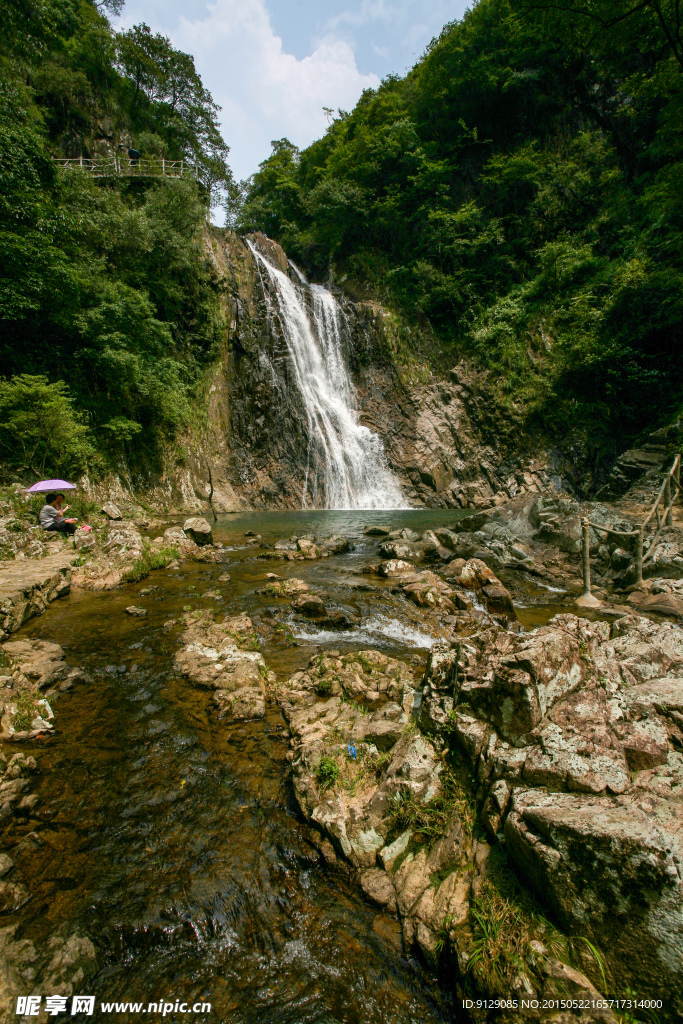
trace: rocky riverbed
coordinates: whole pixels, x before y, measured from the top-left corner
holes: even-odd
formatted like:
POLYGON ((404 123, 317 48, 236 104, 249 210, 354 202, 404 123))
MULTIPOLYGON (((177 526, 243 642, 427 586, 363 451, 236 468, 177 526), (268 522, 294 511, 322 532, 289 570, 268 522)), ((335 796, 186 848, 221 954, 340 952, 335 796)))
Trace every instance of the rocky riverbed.
MULTIPOLYGON (((581 591, 572 515, 535 497, 455 520, 446 513, 415 513, 245 516, 218 523, 108 520, 78 552, 71 592, 3 644, 2 881, 6 1003, 23 984, 70 995, 90 976, 97 991, 117 992, 117 957, 140 957, 125 937, 132 926, 102 907, 105 932, 88 915, 96 881, 71 842, 54 844, 76 808, 55 774, 85 759, 97 815, 103 813, 113 781, 100 756, 113 742, 131 768, 142 838, 149 807, 168 806, 171 836, 190 812, 182 779, 201 778, 200 761, 184 775, 182 745, 210 735, 211 764, 235 780, 266 773, 297 817, 299 864, 310 863, 320 884, 348 887, 355 911, 382 939, 383 956, 416 957, 425 978, 435 971, 457 1002, 446 1013, 461 1019, 458 1000, 467 995, 525 999, 528 1009, 490 1014, 490 1020, 546 1020, 533 1001, 625 995, 660 1000, 659 1020, 677 1019, 683 938, 680 830, 683 795, 683 636, 675 603, 677 555, 669 546, 666 573, 660 559, 642 590, 628 587, 629 564, 595 559, 605 603, 590 619, 578 616, 573 602, 581 591), (77 895, 57 898, 43 925, 37 908, 53 888, 47 854, 62 860, 77 895), (88 752, 83 722, 103 739, 103 750, 88 752), (111 926, 124 943, 112 961, 106 950, 111 926), (164 551, 165 568, 153 568, 153 552, 164 551)), ((103 847, 102 871, 130 830, 122 804, 103 847)), ((174 912, 204 933, 207 905, 173 898, 174 912)), ((619 1021, 619 1011, 595 1007, 569 1017, 559 1011, 552 1019, 619 1021)), ((163 839, 169 885, 191 867, 168 848, 163 839)), ((160 848, 157 830, 120 878, 143 871, 144 848, 160 848)), ((312 935, 290 919, 291 941, 308 943, 312 935)), ((384 1020, 376 1003, 349 1019, 384 1020)), ((222 882, 213 875, 203 883, 218 900, 222 882)), ((209 786, 207 811, 225 799, 209 786)), ((221 832, 210 825, 211 845, 222 850, 221 832)), ((282 813, 267 802, 264 823, 282 813)), ((221 810, 223 836, 236 834, 221 810)), ((252 885, 265 869, 257 856, 252 885)), ((350 992, 354 967, 341 986, 350 992)))

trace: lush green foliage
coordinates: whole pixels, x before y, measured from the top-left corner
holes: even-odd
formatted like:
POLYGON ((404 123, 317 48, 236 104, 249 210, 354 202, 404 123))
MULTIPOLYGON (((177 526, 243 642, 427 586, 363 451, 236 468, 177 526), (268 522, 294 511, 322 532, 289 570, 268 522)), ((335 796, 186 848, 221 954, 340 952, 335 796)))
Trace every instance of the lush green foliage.
MULTIPOLYGON (((79 415, 68 420, 74 443, 61 447, 60 463, 43 451, 40 466, 48 473, 116 460, 124 453, 148 463, 188 417, 190 394, 221 335, 220 287, 202 248, 208 207, 231 182, 213 100, 203 87, 192 60, 142 25, 117 36, 97 6, 116 11, 116 0, 97 5, 87 0, 6 0, 0 12, 0 372, 7 378, 29 374, 37 388, 53 384, 66 405, 66 386, 79 415), (57 168, 53 156, 126 157, 130 146, 147 155, 192 160, 198 178, 95 178, 85 172, 57 168)), ((38 467, 18 451, 12 468, 38 467)), ((21 444, 29 452, 32 442, 28 434, 21 444)))
POLYGON ((566 435, 570 426, 604 441, 618 433, 621 441, 679 411, 683 395, 681 317, 683 310, 683 50, 675 0, 597 0, 589 5, 573 0, 560 5, 540 0, 480 0, 461 22, 448 25, 405 79, 388 78, 377 91, 366 91, 352 113, 340 112, 323 138, 301 153, 284 138, 246 186, 236 222, 244 229, 263 229, 315 275, 344 274, 409 317, 426 316, 440 340, 441 363, 449 366, 466 353, 491 370, 491 386, 510 414, 511 429, 539 427, 566 435))
POLYGON ((87 438, 87 428, 75 410, 63 382, 49 383, 46 377, 22 374, 9 380, 0 380, 0 451, 3 461, 17 470, 31 472, 38 478, 44 477, 47 466, 53 472, 69 475, 86 469, 88 457, 95 453, 87 438))
POLYGON ((335 785, 339 777, 341 769, 339 764, 334 758, 327 755, 323 755, 315 768, 315 773, 320 789, 324 790, 335 785))

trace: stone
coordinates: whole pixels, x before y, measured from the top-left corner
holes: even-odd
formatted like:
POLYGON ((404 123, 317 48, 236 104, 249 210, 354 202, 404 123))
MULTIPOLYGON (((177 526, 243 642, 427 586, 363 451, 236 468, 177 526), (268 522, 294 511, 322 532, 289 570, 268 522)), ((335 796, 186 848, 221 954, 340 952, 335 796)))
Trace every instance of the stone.
MULTIPOLYGON (((551 1006, 557 999, 575 1002, 586 1007, 590 1006, 589 1012, 589 1020, 598 1024, 617 1024, 624 1018, 618 1018, 606 1002, 604 995, 599 992, 586 976, 573 967, 542 954, 540 962, 544 980, 541 996, 551 1006)), ((566 1024, 573 1024, 578 1019, 572 1013, 566 1024)))
POLYGON ((78 529, 74 535, 73 539, 75 548, 78 550, 89 550, 94 549, 97 545, 96 536, 94 531, 88 530, 78 529))
POLYGON ((483 561, 477 558, 472 558, 463 564, 458 575, 458 581, 463 588, 472 590, 481 594, 489 612, 514 621, 516 617, 511 596, 507 589, 483 561))
POLYGON ((397 908, 395 890, 391 880, 387 873, 379 868, 371 868, 360 873, 360 880, 361 888, 368 899, 389 912, 395 913, 397 908))
POLYGON ((0 568, 0 641, 6 639, 8 635, 20 629, 22 625, 34 616, 41 615, 52 601, 69 593, 72 575, 70 564, 73 557, 73 552, 61 551, 57 554, 48 556, 37 561, 29 560, 2 564, 0 568))
POLYGON ((169 546, 184 545, 188 539, 183 529, 179 526, 173 526, 165 529, 163 536, 164 543, 169 546))
POLYGON ((48 641, 36 640, 9 641, 3 646, 3 651, 11 660, 12 665, 20 675, 28 684, 43 690, 64 680, 69 675, 69 667, 65 660, 65 654, 60 645, 48 641))
POLYGON ((123 515, 114 503, 109 502, 104 504, 99 511, 111 521, 119 521, 123 519, 123 515))
POLYGON ((32 895, 28 891, 21 883, 9 881, 0 881, 0 912, 5 913, 14 913, 28 902, 32 895))
POLYGON ((320 852, 326 863, 331 866, 336 865, 338 860, 335 850, 331 843, 325 838, 320 845, 320 852))
POLYGON ((23 553, 26 558, 42 558, 46 551, 44 545, 36 539, 34 539, 24 548, 23 553))
POLYGON ((486 605, 488 611, 493 614, 502 616, 508 619, 516 619, 516 615, 510 593, 505 586, 499 582, 489 582, 482 588, 482 592, 486 605))
POLYGON ((183 527, 184 533, 189 536, 199 547, 208 544, 213 544, 213 539, 211 527, 207 520, 202 517, 191 517, 184 522, 183 527))
POLYGON ((349 552, 352 548, 351 542, 345 537, 336 534, 326 539, 322 542, 322 547, 331 554, 337 555, 349 552))
POLYGON ((316 619, 316 625, 323 628, 344 630, 356 627, 360 622, 359 617, 352 613, 341 609, 326 610, 322 618, 316 619))
POLYGON ((142 536, 132 523, 111 521, 108 527, 107 536, 102 549, 106 553, 122 553, 127 550, 139 555, 143 547, 142 536))
POLYGON ((296 611, 307 616, 314 617, 324 616, 325 612, 325 605, 322 598, 313 594, 304 594, 293 601, 291 607, 296 611))
POLYGON ((612 553, 610 559, 611 566, 618 571, 622 571, 628 567, 632 561, 632 557, 630 553, 621 547, 616 547, 612 553))
POLYGON ((379 553, 383 558, 391 560, 404 560, 411 558, 418 560, 424 555, 424 546, 420 546, 406 541, 388 540, 379 545, 379 553))
POLYGON ((374 525, 369 525, 364 530, 364 534, 368 536, 375 536, 384 537, 388 536, 391 531, 389 527, 374 525))
POLYGON ((214 703, 218 709, 218 717, 239 721, 257 720, 265 717, 265 694, 253 684, 230 691, 220 689, 215 691, 213 698, 214 703))
POLYGON ((14 862, 10 856, 4 853, 0 853, 0 879, 5 877, 11 870, 14 866, 14 862))
POLYGON ((680 904, 680 850, 652 816, 631 803, 621 805, 611 798, 522 790, 515 793, 512 810, 505 823, 506 849, 522 874, 549 905, 564 927, 588 930, 605 954, 618 989, 638 980, 639 990, 666 1000, 673 1019, 683 1003, 683 988, 678 984, 683 933, 680 904))
POLYGON ((308 592, 310 588, 306 582, 300 579, 294 577, 280 582, 271 581, 265 587, 258 590, 257 592, 275 597, 294 597, 308 592))
POLYGON ((644 597, 642 601, 638 602, 638 607, 639 611, 653 613, 679 619, 683 619, 683 596, 664 593, 662 594, 652 594, 644 597))
POLYGON ((412 563, 399 559, 393 559, 380 564, 378 568, 378 574, 386 578, 392 578, 415 573, 415 568, 412 563))
POLYGON ((131 605, 127 606, 125 610, 127 614, 137 617, 145 617, 148 613, 147 609, 137 606, 131 605))
POLYGON ((386 872, 391 872, 398 859, 404 854, 408 847, 412 836, 412 830, 408 830, 402 834, 390 844, 379 851, 378 856, 386 872))

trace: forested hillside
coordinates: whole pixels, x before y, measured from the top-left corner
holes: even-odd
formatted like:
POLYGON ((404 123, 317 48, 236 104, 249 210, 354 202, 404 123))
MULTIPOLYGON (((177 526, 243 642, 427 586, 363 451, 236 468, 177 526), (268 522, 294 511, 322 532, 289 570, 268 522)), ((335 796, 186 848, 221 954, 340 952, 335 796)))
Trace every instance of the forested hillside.
POLYGON ((0 7, 0 441, 0 460, 11 473, 100 471, 134 450, 150 461, 188 416, 188 398, 222 333, 218 283, 205 258, 201 242, 209 204, 231 185, 226 146, 217 127, 216 107, 195 70, 193 60, 143 25, 116 35, 105 16, 121 9, 122 0, 5 0, 0 7), (129 150, 150 157, 190 161, 194 174, 178 179, 159 177, 99 177, 58 167, 52 158, 77 157, 129 160, 129 150))
POLYGON ((247 184, 237 219, 242 230, 262 228, 319 279, 332 271, 411 318, 426 316, 439 341, 433 360, 444 368, 466 354, 488 370, 492 399, 502 405, 512 445, 521 432, 577 438, 588 451, 623 450, 635 435, 677 415, 683 398, 681 317, 683 310, 683 51, 679 0, 568 0, 561 4, 536 0, 480 0, 462 21, 447 26, 406 78, 387 78, 377 91, 366 91, 352 113, 339 111, 325 136, 301 153, 285 139, 274 142, 273 154, 247 184))

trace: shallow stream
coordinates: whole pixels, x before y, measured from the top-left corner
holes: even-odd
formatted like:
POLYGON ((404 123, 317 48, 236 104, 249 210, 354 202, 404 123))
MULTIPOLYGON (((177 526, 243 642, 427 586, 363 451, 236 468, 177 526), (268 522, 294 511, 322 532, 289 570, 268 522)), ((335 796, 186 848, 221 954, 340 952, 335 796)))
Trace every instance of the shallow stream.
POLYGON ((72 592, 20 634, 56 641, 64 647, 69 663, 87 668, 92 680, 57 698, 57 736, 41 745, 23 746, 40 761, 38 793, 48 821, 4 824, 0 847, 11 853, 33 896, 30 902, 0 925, 19 923, 17 936, 41 945, 64 924, 92 938, 101 970, 86 990, 100 1000, 211 1002, 209 1021, 224 1024, 302 1024, 306 1022, 400 1024, 459 1020, 458 1012, 426 969, 402 952, 398 923, 368 906, 342 872, 323 869, 288 788, 284 721, 277 707, 270 704, 265 721, 229 727, 213 717, 210 692, 194 689, 171 670, 179 638, 182 609, 211 606, 220 615, 247 611, 255 620, 268 666, 284 679, 322 646, 349 649, 373 646, 393 655, 422 662, 434 637, 421 623, 419 613, 385 584, 358 571, 376 556, 376 539, 362 536, 368 522, 424 529, 453 522, 453 511, 251 513, 222 517, 213 536, 231 548, 229 561, 217 566, 189 562, 109 593, 72 592), (359 628, 319 634, 311 624, 288 618, 288 603, 255 594, 269 572, 302 578, 329 595, 328 605, 345 608, 362 619, 359 628), (353 553, 316 562, 265 561, 244 543, 247 529, 269 542, 295 534, 345 534, 357 544, 353 553), (131 618, 123 610, 132 603, 148 608, 145 619, 131 618), (42 844, 20 839, 35 830, 42 844))

